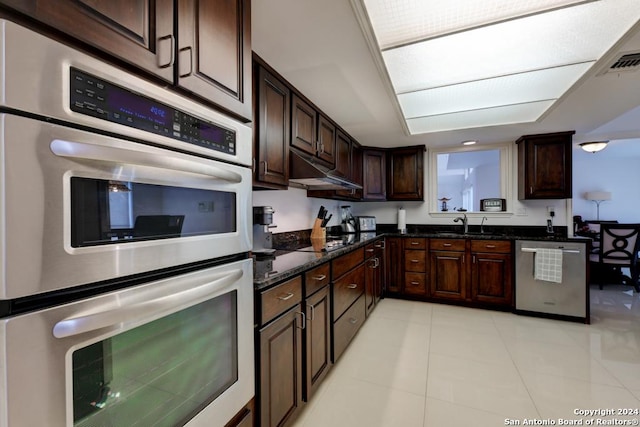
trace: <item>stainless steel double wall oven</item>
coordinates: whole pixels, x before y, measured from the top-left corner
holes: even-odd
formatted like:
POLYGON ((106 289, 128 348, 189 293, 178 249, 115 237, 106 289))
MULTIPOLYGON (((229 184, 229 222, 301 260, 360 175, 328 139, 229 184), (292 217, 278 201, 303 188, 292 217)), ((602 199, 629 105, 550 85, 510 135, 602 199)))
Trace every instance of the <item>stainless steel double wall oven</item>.
POLYGON ((254 395, 252 269, 248 254, 251 248, 251 127, 9 21, 0 21, 0 377, 0 427, 29 426, 213 426, 227 423, 254 395))

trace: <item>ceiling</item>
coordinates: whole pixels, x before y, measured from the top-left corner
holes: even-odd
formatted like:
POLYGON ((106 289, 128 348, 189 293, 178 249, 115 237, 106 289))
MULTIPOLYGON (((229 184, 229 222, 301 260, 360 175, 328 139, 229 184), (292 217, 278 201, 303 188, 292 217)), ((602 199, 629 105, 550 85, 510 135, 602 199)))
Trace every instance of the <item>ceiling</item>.
POLYGON ((410 136, 404 129, 401 116, 389 84, 385 83, 376 58, 369 48, 350 2, 346 0, 258 0, 252 2, 252 49, 293 85, 363 145, 385 147, 425 144, 429 147, 459 146, 462 141, 477 140, 480 145, 514 141, 522 135, 575 130, 574 143, 604 139, 615 140, 618 147, 625 145, 640 146, 640 71, 602 74, 612 60, 624 53, 640 51, 640 23, 638 23, 599 61, 538 122, 430 133, 410 136))

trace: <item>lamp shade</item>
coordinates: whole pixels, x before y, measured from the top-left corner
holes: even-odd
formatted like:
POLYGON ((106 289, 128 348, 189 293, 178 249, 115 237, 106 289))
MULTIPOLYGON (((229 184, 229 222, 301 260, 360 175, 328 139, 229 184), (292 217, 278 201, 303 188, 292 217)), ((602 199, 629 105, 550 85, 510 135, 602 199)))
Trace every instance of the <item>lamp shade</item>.
POLYGON ((592 201, 606 201, 611 200, 612 194, 611 192, 601 191, 594 191, 590 192, 585 193, 585 199, 592 201))
POLYGON ((597 141, 595 142, 586 142, 579 144, 581 148, 585 151, 592 153, 594 153, 600 151, 606 147, 608 143, 608 141, 597 141))

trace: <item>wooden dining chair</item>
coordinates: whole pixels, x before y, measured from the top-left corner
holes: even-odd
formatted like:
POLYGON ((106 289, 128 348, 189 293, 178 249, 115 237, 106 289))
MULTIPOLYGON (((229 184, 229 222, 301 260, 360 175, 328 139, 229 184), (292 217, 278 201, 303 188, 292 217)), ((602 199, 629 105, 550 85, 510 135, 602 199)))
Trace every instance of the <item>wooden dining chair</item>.
POLYGON ((616 277, 622 279, 623 283, 633 286, 636 291, 640 293, 640 287, 638 280, 640 271, 638 268, 638 253, 640 250, 640 224, 626 224, 602 223, 600 227, 599 252, 590 255, 590 260, 600 272, 599 283, 600 289, 603 289, 603 283, 606 278, 610 279, 616 277), (629 268, 629 276, 622 274, 622 268, 629 268))

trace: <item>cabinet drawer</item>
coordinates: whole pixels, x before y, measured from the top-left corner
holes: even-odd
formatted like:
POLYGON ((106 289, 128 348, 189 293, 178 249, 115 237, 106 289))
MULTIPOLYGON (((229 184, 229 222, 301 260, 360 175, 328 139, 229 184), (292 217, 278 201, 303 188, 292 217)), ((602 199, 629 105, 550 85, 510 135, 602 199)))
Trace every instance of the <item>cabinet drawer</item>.
POLYGON ((426 251, 420 250, 405 250, 404 254, 405 264, 405 271, 416 272, 426 272, 426 251))
POLYGON ((264 292, 260 294, 261 314, 261 324, 265 324, 287 310, 301 302, 302 298, 302 284, 301 275, 264 292))
POLYGON ((318 290, 330 283, 330 266, 328 262, 311 270, 305 273, 305 296, 310 296, 318 290))
POLYGON ((404 293, 408 294, 417 295, 423 295, 423 296, 427 294, 427 284, 426 280, 427 276, 425 273, 405 273, 404 293))
POLYGON ((338 258, 331 261, 332 269, 332 281, 338 278, 364 261, 364 248, 360 248, 350 253, 343 255, 338 258))
POLYGON ((471 251, 474 252, 497 253, 511 253, 511 241, 495 240, 471 240, 471 251))
POLYGON ((368 259, 374 256, 375 255, 376 245, 375 243, 370 243, 365 246, 365 259, 368 259))
POLYGON ((465 250, 465 239, 430 239, 430 249, 433 250, 463 251, 465 250))
POLYGON ((333 309, 333 320, 339 318, 342 314, 364 291, 365 275, 364 266, 363 264, 345 275, 333 284, 333 300, 334 304, 333 309))
POLYGON ((404 247, 406 250, 421 249, 423 250, 426 249, 426 243, 427 239, 423 238, 405 238, 404 241, 404 247))
POLYGON ((334 344, 333 359, 334 363, 339 358, 364 322, 365 320, 366 305, 364 295, 362 295, 357 300, 344 314, 343 316, 334 323, 334 344))

